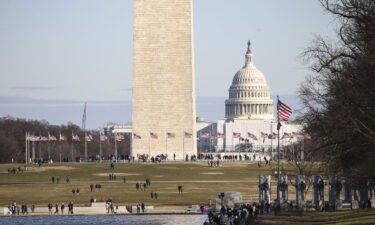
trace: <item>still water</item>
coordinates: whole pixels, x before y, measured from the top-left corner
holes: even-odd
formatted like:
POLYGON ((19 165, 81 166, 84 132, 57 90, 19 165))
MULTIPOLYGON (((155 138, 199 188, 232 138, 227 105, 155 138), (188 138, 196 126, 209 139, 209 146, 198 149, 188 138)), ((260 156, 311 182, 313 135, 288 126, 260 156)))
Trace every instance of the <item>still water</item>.
POLYGON ((114 225, 202 225, 207 218, 207 215, 147 215, 133 216, 129 215, 107 216, 43 216, 21 217, 0 217, 0 225, 26 225, 30 224, 37 225, 69 225, 73 224, 82 225, 107 225, 105 224, 114 225))

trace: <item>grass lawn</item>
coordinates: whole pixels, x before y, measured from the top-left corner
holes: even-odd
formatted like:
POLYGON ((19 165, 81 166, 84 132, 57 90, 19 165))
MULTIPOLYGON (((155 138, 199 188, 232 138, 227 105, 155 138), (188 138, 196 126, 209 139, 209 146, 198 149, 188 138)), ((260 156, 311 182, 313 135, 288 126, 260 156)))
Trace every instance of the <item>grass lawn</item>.
POLYGON ((364 210, 352 210, 348 211, 326 212, 306 212, 301 216, 286 215, 275 217, 259 217, 255 224, 260 225, 266 225, 270 224, 275 225, 295 225, 299 224, 306 225, 317 225, 340 224, 344 225, 351 224, 366 224, 371 225, 375 224, 375 210, 366 209, 364 210))
MULTIPOLYGON (((80 163, 71 163, 44 165, 40 168, 33 165, 28 167, 27 171, 23 173, 9 174, 6 169, 24 165, 8 164, 0 165, 0 206, 5 206, 13 202, 39 205, 44 206, 50 203, 58 203, 72 201, 77 205, 87 205, 91 197, 95 197, 99 201, 112 197, 117 204, 133 204, 140 201, 148 205, 161 206, 186 206, 194 204, 208 204, 210 198, 214 205, 217 194, 224 191, 238 191, 242 193, 244 199, 258 200, 258 175, 271 175, 277 167, 276 163, 258 168, 257 163, 249 162, 223 163, 218 167, 210 167, 204 162, 174 162, 157 164, 143 163, 115 163, 115 170, 111 170, 109 163, 80 163), (151 186, 145 191, 136 191, 135 182, 144 182, 146 178, 150 178, 152 182, 151 186), (101 191, 90 192, 89 184, 101 183, 102 187, 101 191), (51 176, 60 177, 60 184, 51 184, 51 176), (157 192, 160 197, 156 200, 150 199, 150 191, 157 192), (117 174, 117 181, 109 181, 109 173, 117 174), (71 190, 79 188, 81 192, 79 196, 73 196, 71 190), (179 195, 177 187, 180 184, 184 186, 184 193, 179 195), (35 184, 4 184, 12 182, 16 183, 25 182, 35 182, 35 184), (71 183, 66 185, 65 178, 71 176, 71 183), (123 184, 123 177, 127 178, 127 183, 123 184)), ((272 191, 274 196, 276 196, 274 185, 272 191)), ((294 188, 291 188, 290 195, 294 193, 294 188)), ((287 172, 292 174, 292 170, 287 172)))
MULTIPOLYGON (((112 197, 115 203, 128 205, 143 202, 148 205, 161 206, 186 206, 194 204, 208 204, 210 198, 214 205, 217 194, 224 191, 238 191, 242 193, 244 200, 258 200, 258 175, 272 175, 277 168, 276 163, 258 168, 257 162, 222 162, 219 167, 210 167, 204 162, 169 162, 160 164, 142 163, 115 163, 115 170, 111 170, 109 163, 70 163, 41 165, 40 169, 37 165, 29 165, 26 172, 14 174, 7 173, 8 168, 16 168, 24 165, 10 164, 0 164, 0 206, 6 206, 14 201, 18 203, 36 204, 38 206, 44 206, 50 203, 58 203, 72 201, 77 205, 87 205, 92 196, 99 201, 112 197), (146 191, 136 191, 135 183, 140 182, 144 183, 146 178, 151 178, 152 184, 146 191), (102 187, 101 191, 90 192, 89 184, 101 183, 102 187), (60 184, 51 184, 51 176, 60 177, 60 184), (109 181, 108 174, 114 172, 117 176, 117 181, 109 181), (156 201, 150 198, 150 191, 158 193, 159 197, 156 201), (72 196, 71 189, 80 189, 80 196, 72 196), (179 195, 177 187, 180 184, 184 186, 184 193, 179 195), (67 176, 71 176, 71 183, 67 185, 65 181, 67 176), (127 183, 123 184, 123 177, 127 178, 127 183)), ((289 164, 282 165, 291 180, 294 173, 289 164)), ((295 199, 295 188, 290 184, 289 189, 289 200, 295 199)), ((272 176, 272 198, 276 198, 276 180, 272 176)), ((311 191, 307 195, 307 199, 311 198, 311 191)))

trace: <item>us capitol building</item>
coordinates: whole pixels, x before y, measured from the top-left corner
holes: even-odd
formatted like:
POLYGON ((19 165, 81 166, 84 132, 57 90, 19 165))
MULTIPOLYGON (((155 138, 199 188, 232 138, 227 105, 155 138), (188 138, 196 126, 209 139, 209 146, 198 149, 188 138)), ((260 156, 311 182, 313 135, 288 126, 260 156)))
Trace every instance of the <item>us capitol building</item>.
POLYGON ((270 97, 270 90, 266 82, 266 80, 262 72, 255 67, 253 61, 253 55, 250 48, 250 42, 249 40, 247 51, 245 56, 246 58, 245 65, 235 75, 233 79, 232 84, 229 89, 229 97, 225 103, 225 109, 226 121, 253 122, 274 121, 273 101, 270 97))
MULTIPOLYGON (((276 152, 277 144, 277 138, 264 137, 277 133, 277 122, 274 115, 275 106, 270 94, 271 91, 267 84, 265 76, 254 64, 254 57, 250 47, 250 40, 247 44, 247 50, 245 56, 245 64, 234 76, 229 89, 229 94, 228 98, 225 102, 225 119, 213 123, 205 122, 202 118, 198 118, 197 123, 197 137, 201 137, 198 143, 198 150, 208 152, 257 151, 268 152, 272 149, 276 152), (211 138, 204 138, 208 133, 211 138), (265 135, 261 136, 262 132, 265 135)), ((280 130, 280 139, 284 133, 298 132, 301 128, 300 125, 284 123, 280 130)), ((285 145, 296 140, 288 139, 280 140, 281 145, 285 145)))

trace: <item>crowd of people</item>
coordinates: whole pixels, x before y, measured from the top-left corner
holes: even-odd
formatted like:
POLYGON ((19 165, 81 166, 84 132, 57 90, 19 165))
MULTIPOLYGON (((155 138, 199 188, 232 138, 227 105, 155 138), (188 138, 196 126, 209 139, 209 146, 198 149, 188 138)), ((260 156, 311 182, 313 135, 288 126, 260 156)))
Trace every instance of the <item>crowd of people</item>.
MULTIPOLYGON (((10 215, 24 215, 29 213, 27 204, 25 203, 20 206, 19 204, 18 206, 16 202, 14 202, 8 206, 8 211, 10 215)), ((34 213, 35 209, 35 205, 33 203, 30 208, 32 213, 34 213)))
POLYGON ((229 225, 252 224, 257 217, 259 213, 259 207, 260 206, 255 203, 251 204, 243 204, 239 206, 234 207, 233 209, 229 207, 222 206, 219 212, 213 212, 211 210, 208 214, 208 218, 204 223, 203 225, 229 225))
MULTIPOLYGON (((11 215, 28 215, 29 213, 28 207, 26 203, 21 205, 21 206, 14 202, 14 203, 8 206, 8 214, 11 215)), ((66 204, 62 203, 59 205, 57 202, 54 206, 51 202, 47 206, 49 215, 64 215, 65 205, 66 204), (53 210, 54 208, 54 212, 53 210)), ((68 203, 68 214, 73 214, 74 205, 72 201, 68 203)), ((34 204, 32 204, 30 208, 31 212, 31 213, 35 213, 36 208, 34 204)))
POLYGON ((14 168, 8 168, 8 173, 10 174, 23 173, 24 171, 25 169, 26 171, 26 166, 22 167, 18 166, 20 167, 14 168))

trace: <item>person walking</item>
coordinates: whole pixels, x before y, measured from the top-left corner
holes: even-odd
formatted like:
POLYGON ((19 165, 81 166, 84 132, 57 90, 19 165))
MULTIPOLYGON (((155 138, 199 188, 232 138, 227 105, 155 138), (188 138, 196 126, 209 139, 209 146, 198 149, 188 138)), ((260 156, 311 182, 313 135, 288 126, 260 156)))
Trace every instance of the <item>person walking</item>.
POLYGON ((73 214, 73 208, 74 206, 72 200, 68 205, 68 210, 69 208, 68 214, 71 213, 69 214, 73 214))

